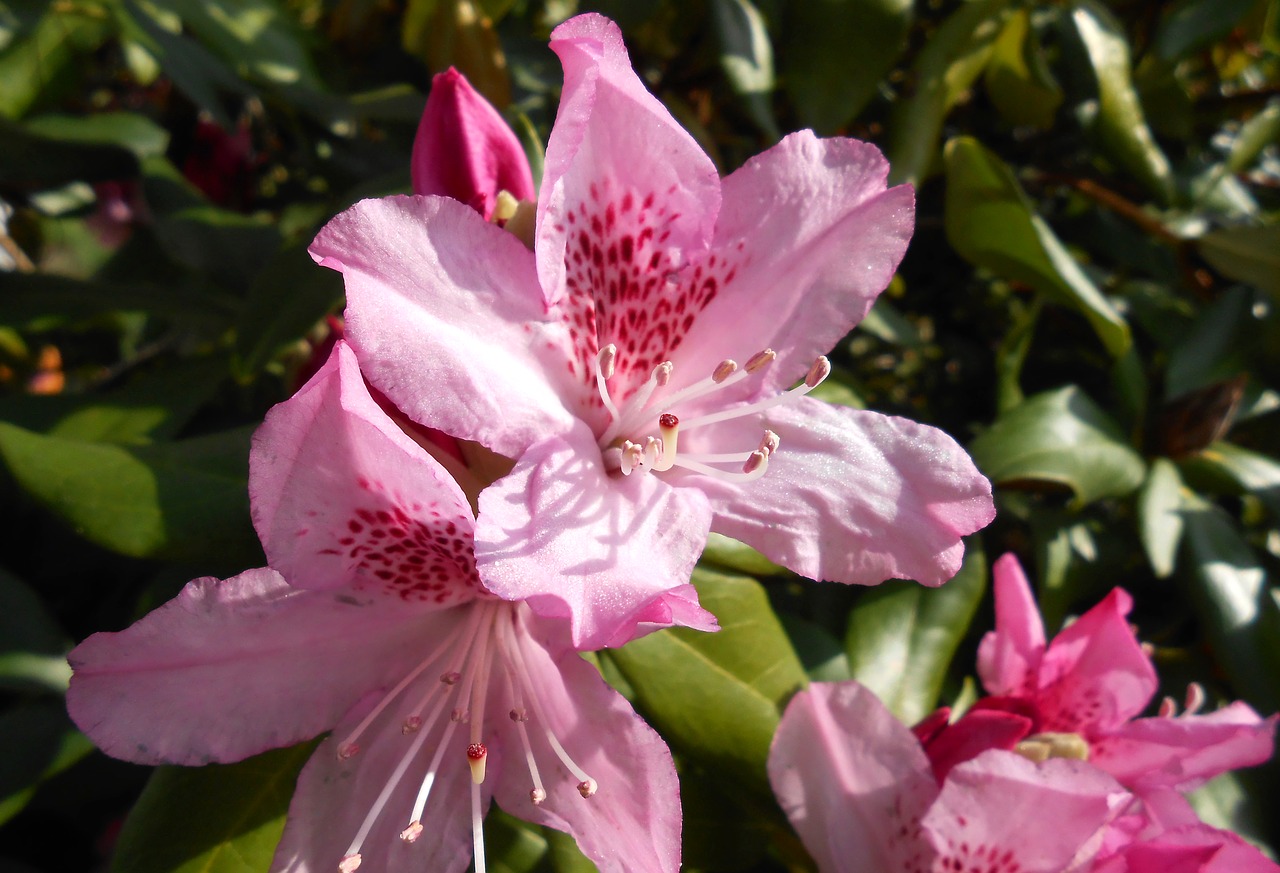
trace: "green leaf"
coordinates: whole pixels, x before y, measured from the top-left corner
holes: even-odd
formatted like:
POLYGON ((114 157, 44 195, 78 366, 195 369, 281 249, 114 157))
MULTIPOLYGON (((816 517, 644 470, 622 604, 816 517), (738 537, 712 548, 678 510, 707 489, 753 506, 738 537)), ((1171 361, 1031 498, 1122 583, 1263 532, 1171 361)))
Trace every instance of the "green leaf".
POLYGON ((137 177, 139 165, 134 154, 118 145, 67 140, 35 132, 27 127, 0 118, 0 184, 32 191, 53 187, 76 181, 88 182, 137 177))
POLYGON ((1132 78, 1129 45, 1121 27, 1104 7, 1090 0, 1079 0, 1073 9, 1071 19, 1091 63, 1098 87, 1098 107, 1092 126, 1101 146, 1120 167, 1134 175, 1162 204, 1169 205, 1175 196, 1171 167, 1147 125, 1132 78))
POLYGON ((28 34, 17 43, 7 47, 0 58, 0 117, 19 118, 43 99, 50 100, 66 85, 77 85, 71 69, 77 59, 94 51, 111 35, 112 28, 99 9, 87 4, 61 4, 57 7, 50 5, 28 34))
POLYGON ((1163 61, 1172 62, 1193 50, 1217 40, 1229 33, 1244 16, 1257 6, 1257 0, 1181 0, 1167 8, 1162 16, 1153 41, 1155 52, 1163 61))
POLYGON ((203 44, 244 77, 273 84, 302 86, 318 90, 322 88, 322 82, 304 43, 304 33, 278 0, 167 0, 166 7, 178 15, 187 29, 203 44))
POLYGON ((982 471, 997 484, 1026 481, 1055 483, 1069 487, 1075 493, 1075 505, 1081 506, 1105 497, 1120 497, 1134 492, 1145 479, 1146 471, 1142 457, 1130 447, 1111 418, 1075 385, 1039 394, 998 417, 989 430, 973 441, 969 450, 982 471))
POLYGON ((687 769, 681 773, 680 783, 683 826, 682 869, 704 871, 741 871, 754 868, 763 863, 768 853, 771 822, 765 820, 758 810, 749 808, 745 797, 709 775, 701 772, 690 773, 687 769))
POLYGON ((182 210, 157 217, 153 226, 156 235, 166 252, 177 262, 200 274, 207 275, 228 288, 241 289, 247 286, 269 262, 281 245, 281 237, 275 225, 266 216, 249 216, 207 205, 182 210))
POLYGON ((60 696, 55 703, 43 702, 20 705, 0 713, 0 745, 7 751, 0 759, 0 824, 5 823, 25 807, 40 784, 75 764, 94 750, 92 743, 71 724, 60 696))
POLYGON ((24 126, 30 133, 67 143, 96 144, 111 144, 128 150, 140 159, 164 154, 169 142, 169 133, 146 116, 130 112, 116 111, 80 116, 58 115, 44 115, 28 120, 24 126))
POLYGON ((869 687, 899 719, 914 725, 937 706, 938 698, 956 650, 966 633, 986 589, 987 563, 978 538, 968 540, 968 551, 959 574, 939 588, 933 589, 894 579, 866 592, 850 615, 845 641, 852 677, 869 687))
POLYGON ((1180 511, 1183 505, 1182 490, 1184 486, 1176 466, 1166 458, 1156 458, 1152 462, 1137 499, 1139 534, 1150 563, 1157 578, 1165 578, 1171 575, 1175 567, 1177 551, 1182 537, 1184 524, 1180 511))
POLYGON ((494 873, 536 873, 541 867, 548 852, 548 844, 539 827, 515 818, 494 805, 485 817, 484 824, 485 849, 488 869, 494 873))
POLYGON ((713 532, 708 535, 708 540, 701 560, 735 571, 755 576, 767 576, 776 575, 784 571, 753 548, 732 538, 713 532))
POLYGON ((764 18, 749 0, 712 0, 711 8, 713 20, 720 45, 720 64, 733 91, 742 100, 752 119, 772 140, 780 139, 780 133, 774 120, 769 98, 775 87, 772 47, 764 18))
POLYGON ((891 165, 889 180, 891 185, 906 182, 917 186, 927 176, 936 154, 944 119, 952 107, 977 79, 989 61, 995 41, 1001 30, 1010 0, 968 0, 942 24, 922 48, 913 67, 916 83, 915 93, 896 104, 891 118, 889 146, 886 151, 891 165))
POLYGON ((239 379, 247 381, 272 360, 282 347, 298 340, 343 299, 342 277, 335 271, 319 266, 307 255, 305 245, 284 248, 254 277, 237 332, 234 371, 239 379))
POLYGON ((1232 288, 1208 306, 1201 309, 1191 326, 1168 351, 1168 362, 1165 380, 1165 399, 1171 401, 1197 390, 1248 371, 1251 366, 1245 341, 1256 319, 1253 314, 1256 293, 1246 288, 1232 288))
POLYGON ((71 673, 64 654, 70 649, 69 641, 37 596, 24 582, 0 568, 0 688, 22 692, 40 691, 61 694, 65 692, 71 673))
POLYGON ((161 767, 154 773, 122 829, 114 857, 113 873, 259 873, 268 869, 281 834, 298 773, 315 746, 309 743, 269 752, 232 765, 211 765, 199 768, 161 767))
POLYGON ((920 333, 910 321, 882 295, 876 301, 857 327, 888 343, 913 348, 923 345, 920 333))
MULTIPOLYGON (((1257 796, 1262 792, 1256 792, 1258 779, 1265 771, 1255 771, 1251 773, 1225 772, 1188 794, 1188 798, 1198 817, 1207 825, 1232 832, 1256 843, 1264 842, 1268 830, 1265 809, 1274 807, 1265 803, 1269 798, 1257 796), (1256 789, 1251 797, 1250 787, 1256 789), (1246 786, 1246 779, 1254 784, 1246 786)), ((1272 784, 1264 786, 1267 793, 1274 793, 1276 786, 1272 784)), ((1269 767, 1274 768, 1274 759, 1269 767)))
POLYGON ((880 81, 889 72, 902 50, 913 17, 911 0, 807 0, 787 5, 782 71, 787 93, 801 123, 823 135, 834 134, 855 118, 875 95, 880 81))
POLYGON ((601 655, 612 659, 636 692, 636 705, 675 748, 701 765, 761 794, 769 793, 765 763, 782 708, 791 695, 806 683, 805 672, 759 583, 747 577, 725 575, 698 568, 693 578, 702 606, 717 615, 722 629, 714 634, 682 629, 663 630, 601 655))
POLYGON ((1052 127, 1055 114, 1063 99, 1062 89, 1049 71, 1041 47, 1031 26, 1030 11, 1021 8, 1010 16, 995 43, 984 76, 984 84, 988 94, 998 110, 1012 125, 1024 125, 1046 130, 1052 127))
POLYGON ((853 677, 845 649, 841 642, 825 628, 813 621, 787 613, 781 613, 779 617, 803 666, 810 681, 831 682, 845 681, 853 677))
POLYGON ((1083 314, 1113 357, 1120 358, 1130 346, 1131 336, 1127 323, 1074 260, 1047 224, 1034 211, 1031 203, 1007 165, 973 138, 958 137, 948 142, 945 151, 947 181, 945 223, 949 243, 967 261, 1005 278, 1024 283, 1061 304, 1072 307, 1083 314))
POLYGON ((1250 494, 1263 501, 1276 517, 1280 519, 1280 461, 1266 455, 1220 440, 1181 461, 1185 474, 1203 488, 1208 488, 1218 493, 1237 495, 1250 494))
POLYGON ((76 323, 114 312, 147 312, 215 327, 220 323, 229 323, 236 312, 236 304, 224 297, 209 293, 202 287, 190 281, 162 285, 158 283, 86 281, 39 273, 7 273, 4 279, 4 306, 0 308, 0 325, 29 330, 45 329, 76 323))
POLYGON ((210 436, 154 446, 129 447, 43 436, 0 421, 0 454, 14 479, 33 498, 87 540, 127 556, 187 558, 225 556, 228 552, 245 555, 247 565, 258 553, 248 516, 247 485, 248 428, 210 436))
POLYGON ((1266 573, 1257 555, 1222 510, 1194 495, 1189 495, 1184 516, 1192 593, 1199 607, 1197 614, 1203 622, 1217 661, 1224 669, 1238 691, 1260 710, 1270 712, 1280 707, 1280 694, 1275 679, 1280 673, 1280 609, 1267 583, 1266 573))
POLYGON ((1275 296, 1280 296, 1280 223, 1257 227, 1232 227, 1215 230, 1197 239, 1198 250, 1208 263, 1228 278, 1251 284, 1275 296))

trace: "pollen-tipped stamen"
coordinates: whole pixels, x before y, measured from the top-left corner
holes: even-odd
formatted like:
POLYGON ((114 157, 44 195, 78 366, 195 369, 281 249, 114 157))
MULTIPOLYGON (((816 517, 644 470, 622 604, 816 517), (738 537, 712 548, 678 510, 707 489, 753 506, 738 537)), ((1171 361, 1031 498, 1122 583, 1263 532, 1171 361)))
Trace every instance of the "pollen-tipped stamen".
POLYGON ((595 377, 597 386, 602 402, 612 421, 616 421, 619 417, 619 412, 609 393, 607 381, 614 374, 616 362, 617 350, 615 344, 608 344, 600 350, 597 356, 595 370, 595 377))
POLYGON ((475 873, 485 873, 486 866, 483 837, 483 814, 479 781, 473 781, 471 785, 471 818, 473 838, 473 846, 474 868, 475 873))
POLYGON ((803 382, 798 386, 782 393, 742 406, 730 408, 683 421, 682 428, 687 431, 692 428, 734 419, 766 410, 795 400, 816 388, 831 372, 829 361, 824 357, 819 357, 811 366, 803 382))

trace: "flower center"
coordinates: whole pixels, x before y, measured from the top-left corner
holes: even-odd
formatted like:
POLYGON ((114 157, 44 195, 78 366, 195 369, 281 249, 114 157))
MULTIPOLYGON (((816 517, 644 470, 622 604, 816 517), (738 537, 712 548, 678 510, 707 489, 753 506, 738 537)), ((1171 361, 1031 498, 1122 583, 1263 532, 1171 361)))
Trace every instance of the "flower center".
POLYGON ((773 407, 792 402, 813 390, 830 374, 831 366, 826 357, 817 357, 800 385, 771 397, 707 412, 708 398, 764 371, 777 357, 772 348, 759 351, 742 366, 730 358, 719 363, 708 376, 678 391, 666 392, 675 368, 670 360, 656 365, 649 379, 636 390, 621 407, 612 399, 607 384, 615 370, 618 352, 616 346, 609 343, 597 355, 595 372, 597 387, 611 421, 598 440, 607 468, 628 476, 637 471, 660 473, 677 467, 725 481, 744 482, 764 476, 771 455, 779 449, 780 436, 766 428, 756 448, 722 453, 679 451, 679 434, 696 428, 757 414, 773 407), (680 418, 675 411, 697 402, 696 414, 680 418))
POLYGON ((468 607, 472 613, 448 634, 441 644, 395 685, 337 746, 338 759, 347 760, 360 753, 359 738, 387 710, 402 712, 401 733, 407 743, 399 761, 366 816, 338 866, 340 873, 354 873, 361 864, 364 844, 388 804, 389 798, 411 769, 421 771, 422 751, 431 737, 435 745, 400 840, 413 844, 425 830, 421 820, 429 797, 447 755, 465 758, 470 772, 470 805, 476 873, 485 873, 481 785, 485 782, 488 749, 483 739, 495 731, 497 725, 486 725, 486 704, 494 690, 510 703, 509 716, 517 732, 531 780, 530 801, 537 806, 547 796, 528 731, 540 728, 553 753, 577 781, 575 789, 585 799, 597 791, 597 783, 573 761, 549 727, 543 702, 537 697, 518 638, 524 631, 518 604, 485 600, 468 607), (466 742, 453 740, 458 725, 467 724, 466 742), (418 681, 443 667, 436 680, 418 681))
POLYGON ((1061 758, 1085 761, 1089 760, 1090 750, 1088 743, 1083 737, 1075 733, 1046 732, 1029 736, 1014 747, 1016 753, 1036 763, 1041 763, 1052 758, 1061 758))

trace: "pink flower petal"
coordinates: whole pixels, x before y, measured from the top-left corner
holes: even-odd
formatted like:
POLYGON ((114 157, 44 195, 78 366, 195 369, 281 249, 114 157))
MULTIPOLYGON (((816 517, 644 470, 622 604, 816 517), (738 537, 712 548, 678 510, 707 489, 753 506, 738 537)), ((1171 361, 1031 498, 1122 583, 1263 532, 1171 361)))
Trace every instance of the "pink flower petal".
POLYGON ((938 798, 921 822, 924 836, 938 854, 932 870, 1016 870, 1020 873, 1061 873, 1075 861, 1086 860, 1100 847, 1105 826, 1130 802, 1130 796, 1115 781, 1083 762, 1055 759, 1037 765, 1011 752, 989 751, 953 769, 938 798))
POLYGON ((907 869, 903 862, 914 854, 918 822, 938 793, 926 756, 910 730, 895 719, 871 691, 854 682, 833 684, 814 683, 794 697, 784 713, 772 745, 768 763, 769 779, 780 804, 823 873, 877 873, 907 869))
POLYGON ((565 406, 576 408, 588 394, 581 374, 573 375, 564 364, 568 339, 561 324, 548 320, 531 255, 514 236, 486 222, 472 210, 447 198, 395 197, 361 202, 329 221, 309 249, 315 260, 343 273, 347 291, 346 334, 357 353, 365 376, 411 419, 460 439, 474 440, 511 458, 542 436, 567 430, 575 419, 565 406))
POLYGON ((1126 619, 1133 602, 1127 593, 1118 588, 1053 638, 1040 663, 1036 701, 1042 720, 1039 730, 1073 732, 1092 736, 1112 731, 1142 711, 1157 689, 1158 681, 1149 658, 1142 650, 1126 619))
POLYGON ((982 752, 994 749, 1009 751, 1030 734, 1033 728, 1033 720, 1015 713, 999 710, 972 709, 955 723, 938 732, 923 744, 936 778, 941 784, 954 767, 975 757, 982 752))
POLYGON ((803 400, 767 411, 762 424, 719 425, 699 443, 689 437, 691 451, 710 451, 712 439, 719 448, 753 448, 765 426, 779 434, 782 443, 761 479, 741 485, 705 477, 696 480, 710 498, 715 514, 712 529, 752 545, 774 561, 810 578, 871 585, 890 577, 914 579, 926 585, 939 585, 957 572, 963 556, 962 537, 986 525, 994 515, 990 486, 961 447, 943 432, 908 420, 803 400))
POLYGON ((423 632, 423 612, 396 599, 351 592, 303 592, 292 589, 271 569, 254 569, 222 582, 208 577, 190 582, 177 597, 120 633, 95 633, 67 656, 74 670, 66 704, 74 721, 103 750, 113 756, 144 764, 227 762, 308 739, 331 727, 365 691, 409 669, 423 632))
POLYGON ((669 608, 671 619, 703 630, 715 628, 714 616, 691 604, 686 584, 705 540, 711 512, 697 490, 672 488, 651 475, 611 478, 601 466, 593 435, 581 425, 568 434, 538 443, 525 453, 511 473, 481 493, 476 538, 477 565, 486 588, 507 600, 527 600, 540 615, 571 618, 573 645, 583 650, 622 644, 636 635, 638 624, 662 624, 661 615, 669 608))
MULTIPOLYGON (((584 13, 555 28, 550 45, 564 65, 565 81, 555 124, 549 138, 538 206, 537 256, 539 273, 548 303, 556 303, 566 294, 566 263, 572 261, 569 240, 601 223, 598 237, 604 249, 615 235, 609 212, 616 218, 630 195, 635 216, 644 208, 668 258, 664 268, 673 268, 708 246, 719 207, 720 185, 716 169, 699 146, 640 81, 631 66, 618 26, 602 16, 584 13)), ((608 283, 608 273, 601 273, 601 289, 608 283)))
POLYGON ((1091 761, 1126 784, 1140 787, 1165 786, 1187 791, 1224 772, 1263 763, 1273 755, 1277 716, 1263 719, 1245 703, 1237 702, 1207 715, 1186 715, 1174 718, 1145 718, 1127 723, 1093 743, 1091 761))
MULTIPOLYGON (((678 782, 672 758, 664 742, 579 654, 562 646, 549 646, 524 633, 517 637, 529 680, 535 686, 545 720, 528 722, 530 741, 548 793, 544 802, 536 806, 530 801, 531 777, 518 752, 521 747, 513 726, 507 725, 504 765, 495 795, 504 810, 518 817, 572 834, 585 855, 604 873, 640 871, 674 871, 679 868, 681 823, 678 782), (551 730, 577 765, 596 781, 598 791, 586 799, 574 788, 578 780, 556 757, 542 731, 551 730)), ((548 637, 560 629, 547 627, 548 637)))
POLYGON ((396 426, 371 397, 350 349, 340 341, 324 367, 292 398, 274 407, 255 436, 250 461, 250 491, 254 521, 270 564, 298 588, 333 588, 348 587, 396 596, 406 601, 448 606, 476 597, 471 539, 473 519, 467 500, 453 478, 421 447, 396 426))
POLYGON ((452 67, 435 76, 413 146, 411 168, 414 194, 441 195, 456 199, 474 208, 486 219, 490 219, 498 192, 505 190, 518 200, 534 200, 536 195, 528 162, 520 143, 495 108, 475 90, 461 73, 452 67))
POLYGON ((675 360, 678 380, 682 370, 701 379, 726 357, 741 361, 770 346, 778 352, 778 360, 761 378, 743 385, 765 395, 787 388, 805 374, 815 357, 830 350, 864 315, 891 279, 905 251, 914 226, 914 193, 908 185, 886 190, 888 164, 874 145, 847 138, 817 139, 809 130, 791 134, 723 180, 723 204, 713 246, 721 261, 719 290, 689 329, 675 360))
POLYGON ((1014 554, 1006 554, 997 559, 992 568, 996 613, 995 630, 986 634, 980 643, 977 662, 978 673, 987 691, 995 695, 1020 694, 1035 686, 1036 674, 1046 646, 1044 627, 1032 589, 1014 554))

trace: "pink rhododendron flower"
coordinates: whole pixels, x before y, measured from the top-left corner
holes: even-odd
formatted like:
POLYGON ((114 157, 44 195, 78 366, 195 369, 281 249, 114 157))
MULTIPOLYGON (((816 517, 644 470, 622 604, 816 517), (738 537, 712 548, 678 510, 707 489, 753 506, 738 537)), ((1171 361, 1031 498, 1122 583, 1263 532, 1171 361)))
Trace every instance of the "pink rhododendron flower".
POLYGON ((954 768, 939 786, 921 745, 909 729, 894 718, 872 692, 856 682, 812 684, 793 698, 782 719, 767 763, 771 784, 785 812, 823 873, 952 873, 1055 873, 1086 868, 1100 848, 1108 826, 1130 802, 1130 795, 1113 779, 1085 762, 1053 758, 1038 764, 1010 752, 990 750, 954 768))
MULTIPOLYGON (((972 717, 999 723, 1004 746, 1075 743, 1089 760, 1139 794, 1161 787, 1186 791, 1223 772, 1264 762, 1273 752, 1276 716, 1264 720, 1244 702, 1236 702, 1209 714, 1198 714, 1204 695, 1197 685, 1189 690, 1185 714, 1175 716, 1176 706, 1166 699, 1157 717, 1137 718, 1154 696, 1158 683, 1154 668, 1126 620, 1133 601, 1119 587, 1046 644, 1044 627, 1029 585, 1014 555, 1005 555, 993 565, 997 628, 983 638, 978 654, 978 673, 991 696, 979 701, 966 716, 930 741, 931 748, 953 730, 975 731, 975 725, 961 727, 972 717), (1020 733, 1014 726, 1015 718, 1023 727, 1020 733)), ((939 748, 939 759, 952 754, 939 748)))
POLYGON ((448 196, 471 206, 487 220, 492 217, 498 193, 504 191, 517 200, 532 200, 535 194, 531 171, 519 142, 493 106, 473 88, 460 72, 451 68, 435 76, 414 142, 411 166, 413 190, 416 194, 448 196))
POLYGON ((328 362, 296 396, 273 409, 254 440, 250 487, 254 519, 271 566, 224 580, 196 579, 175 599, 120 633, 98 633, 73 650, 68 707, 77 724, 108 753, 134 762, 191 764, 234 761, 331 730, 302 771, 273 868, 278 871, 463 870, 474 850, 477 870, 485 869, 479 821, 494 796, 509 813, 573 834, 584 852, 604 871, 678 869, 680 829, 678 787, 670 754, 660 739, 563 639, 563 629, 535 616, 526 604, 496 599, 479 586, 472 551, 473 512, 463 489, 425 449, 401 430, 370 396, 349 348, 340 342, 328 362), (301 588, 298 579, 324 579, 320 588, 301 588))
MULTIPOLYGON (((960 567, 963 536, 990 522, 994 512, 988 483, 957 444, 940 431, 902 419, 828 405, 804 397, 830 370, 822 354, 859 322, 894 273, 913 228, 913 193, 907 186, 886 189, 887 164, 869 143, 795 133, 721 181, 711 161, 634 74, 617 27, 598 15, 581 15, 555 29, 551 44, 565 66, 565 87, 547 152, 531 249, 460 202, 436 196, 363 201, 328 223, 312 245, 313 257, 346 277, 348 336, 370 381, 411 419, 511 459, 515 466, 481 494, 476 535, 477 565, 488 590, 550 616, 570 618, 577 646, 617 645, 649 626, 715 627, 687 580, 710 528, 748 543, 775 561, 809 577, 867 584, 899 576, 939 585, 960 567)), ((494 140, 491 122, 480 122, 480 140, 494 140)))

